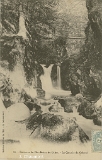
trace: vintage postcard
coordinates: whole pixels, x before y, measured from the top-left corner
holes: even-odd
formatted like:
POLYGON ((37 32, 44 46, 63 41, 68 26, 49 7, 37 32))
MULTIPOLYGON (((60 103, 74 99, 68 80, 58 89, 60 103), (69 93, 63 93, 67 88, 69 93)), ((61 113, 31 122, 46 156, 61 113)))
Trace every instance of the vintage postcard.
POLYGON ((0 89, 0 160, 17 160, 21 159, 54 160, 102 160, 102 0, 1 0, 0 4, 1 8, 0 11, 1 15, 0 20, 0 89))

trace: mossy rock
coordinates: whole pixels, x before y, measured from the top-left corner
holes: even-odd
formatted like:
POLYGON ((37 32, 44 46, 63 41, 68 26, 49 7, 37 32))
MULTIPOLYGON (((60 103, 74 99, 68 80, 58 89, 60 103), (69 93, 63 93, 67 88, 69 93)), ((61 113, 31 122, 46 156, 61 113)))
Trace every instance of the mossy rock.
POLYGON ((102 117, 97 116, 96 115, 93 119, 94 124, 100 126, 102 126, 102 117))
POLYGON ((43 121, 44 119, 41 131, 41 137, 48 140, 49 141, 55 141, 64 142, 75 141, 73 140, 73 136, 74 134, 78 135, 76 137, 77 140, 82 142, 83 143, 89 140, 89 138, 85 133, 77 124, 74 120, 69 118, 65 119, 62 116, 58 115, 52 115, 51 117, 51 113, 48 117, 46 113, 45 119, 44 117, 43 121))
POLYGON ((73 112, 73 107, 75 107, 79 106, 79 102, 77 101, 76 97, 72 96, 66 99, 59 99, 59 102, 64 109, 65 112, 69 113, 73 112))

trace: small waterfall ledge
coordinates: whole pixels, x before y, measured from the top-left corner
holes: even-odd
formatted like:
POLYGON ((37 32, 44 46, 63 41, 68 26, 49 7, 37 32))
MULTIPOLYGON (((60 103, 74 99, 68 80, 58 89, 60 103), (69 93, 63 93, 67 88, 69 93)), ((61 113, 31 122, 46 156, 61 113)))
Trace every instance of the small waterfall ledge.
POLYGON ((70 91, 66 91, 61 89, 61 77, 60 66, 57 66, 57 88, 55 88, 53 87, 53 83, 51 79, 51 74, 52 68, 54 64, 51 64, 47 69, 46 65, 42 64, 41 65, 44 71, 44 74, 40 76, 40 79, 42 84, 42 88, 45 92, 45 99, 49 99, 53 96, 51 95, 60 96, 67 96, 71 95, 71 92, 70 91))

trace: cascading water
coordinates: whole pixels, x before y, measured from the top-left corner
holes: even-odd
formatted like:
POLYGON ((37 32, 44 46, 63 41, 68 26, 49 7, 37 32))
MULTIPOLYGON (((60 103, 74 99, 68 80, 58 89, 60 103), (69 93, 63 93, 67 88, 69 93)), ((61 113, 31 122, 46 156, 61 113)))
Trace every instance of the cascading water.
POLYGON ((22 7, 21 5, 19 9, 20 11, 19 24, 19 29, 18 36, 21 36, 25 39, 27 39, 27 31, 25 25, 24 13, 22 11, 22 7))
POLYGON ((57 89, 60 90, 61 90, 61 77, 60 66, 58 64, 57 69, 57 89))
POLYGON ((65 91, 61 89, 61 78, 60 71, 60 67, 58 64, 57 69, 57 88, 54 88, 52 83, 51 76, 51 72, 53 65, 54 64, 50 65, 47 69, 45 65, 40 65, 42 66, 44 71, 44 75, 41 75, 40 80, 41 78, 42 88, 45 92, 45 99, 47 99, 51 98, 52 95, 62 96, 60 95, 65 96, 67 95, 67 96, 71 94, 71 92, 69 91, 65 91))
POLYGON ((78 108, 79 107, 75 106, 73 108, 73 114, 78 114, 78 110, 77 112, 78 108))
POLYGON ((54 64, 50 65, 47 69, 45 65, 40 65, 42 66, 44 71, 44 75, 41 75, 40 80, 41 78, 42 85, 42 89, 46 92, 45 95, 45 99, 49 99, 51 96, 50 92, 53 91, 54 88, 53 87, 51 79, 51 72, 53 65, 54 64))
POLYGON ((41 78, 42 85, 42 89, 46 91, 50 91, 54 89, 52 84, 51 77, 51 72, 53 65, 54 64, 50 65, 47 69, 45 65, 40 65, 42 66, 44 71, 44 75, 41 75, 40 80, 41 78))

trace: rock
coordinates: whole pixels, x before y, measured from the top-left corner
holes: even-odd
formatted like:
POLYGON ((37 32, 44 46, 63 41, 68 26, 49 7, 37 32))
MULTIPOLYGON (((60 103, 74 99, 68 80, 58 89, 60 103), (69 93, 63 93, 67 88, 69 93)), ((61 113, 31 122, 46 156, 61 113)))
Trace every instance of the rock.
POLYGON ((45 99, 37 99, 37 105, 39 105, 41 109, 42 112, 45 113, 49 112, 49 108, 51 104, 50 103, 45 101, 45 99), (44 104, 45 104, 45 105, 44 106, 44 104))
POLYGON ((18 103, 14 104, 7 108, 7 115, 10 120, 18 121, 23 120, 29 117, 30 115, 30 111, 26 105, 22 103, 18 103))
POLYGON ((79 132, 79 137, 82 143, 86 142, 90 139, 89 138, 83 130, 79 127, 78 126, 79 132))
POLYGON ((2 92, 1 95, 2 93, 1 97, 2 95, 2 101, 5 108, 7 108, 13 104, 14 100, 15 97, 16 101, 20 98, 16 97, 18 96, 14 94, 18 91, 16 90, 15 92, 14 87, 15 86, 12 86, 10 79, 5 75, 1 73, 0 74, 0 92, 2 92), (11 99, 11 97, 13 100, 13 103, 11 99), (13 95, 13 98, 12 97, 13 95))
POLYGON ((69 84, 72 95, 76 95, 76 94, 80 93, 79 86, 79 85, 73 83, 75 82, 70 81, 69 84))
POLYGON ((32 98, 33 99, 37 97, 37 92, 36 88, 33 88, 33 86, 26 86, 25 85, 24 90, 28 96, 32 98))
POLYGON ((87 141, 88 139, 89 141, 89 137, 85 134, 83 130, 81 129, 80 128, 73 119, 68 118, 66 119, 62 116, 61 115, 45 114, 44 116, 43 114, 42 121, 42 126, 41 133, 41 137, 46 139, 50 141, 64 141, 62 142, 71 141, 75 141, 75 138, 72 138, 76 136, 76 140, 83 142, 87 141))
POLYGON ((94 104, 95 110, 95 115, 93 116, 93 120, 94 124, 101 126, 102 124, 102 97, 100 97, 100 99, 94 104))
POLYGON ((81 101, 81 103, 78 108, 79 115, 81 115, 86 118, 88 119, 92 119, 93 117, 94 110, 94 106, 88 101, 84 99, 81 101))
POLYGON ((66 126, 65 122, 63 125, 63 117, 61 116, 50 114, 49 115, 45 115, 45 117, 44 117, 42 122, 43 122, 42 124, 41 137, 51 141, 68 141, 70 138, 71 140, 71 138, 67 136, 68 124, 66 128, 66 126))
POLYGON ((84 94, 84 98, 85 97, 90 101, 92 101, 96 99, 100 96, 101 92, 102 91, 98 88, 96 83, 93 77, 89 75, 85 74, 84 77, 85 88, 85 92, 82 94, 84 94))
POLYGON ((66 103, 65 99, 59 99, 58 102, 62 105, 60 106, 65 107, 66 103))
POLYGON ((41 109, 41 107, 35 103, 33 102, 28 101, 26 102, 25 103, 25 104, 29 109, 31 112, 34 108, 36 112, 37 111, 41 109))
POLYGON ((45 91, 43 89, 39 88, 36 89, 37 93, 37 97, 40 98, 44 98, 45 96, 45 91))
POLYGON ((76 94, 76 96, 75 96, 77 100, 84 99, 83 95, 81 94, 76 94))
POLYGON ((28 93, 23 89, 22 88, 21 94, 21 98, 23 98, 25 103, 28 102, 34 102, 34 98, 33 98, 28 94, 30 93, 28 93))
POLYGON ((49 114, 51 113, 46 113, 42 115, 42 126, 44 127, 48 127, 52 128, 58 125, 63 124, 63 120, 62 122, 63 117, 59 115, 49 114))
POLYGON ((42 120, 42 116, 41 113, 43 112, 39 111, 37 111, 27 119, 25 121, 26 125, 26 129, 29 129, 33 131, 35 129, 40 125, 41 125, 42 120))
POLYGON ((59 105, 52 105, 49 109, 50 112, 64 112, 64 108, 59 105))
POLYGON ((33 110, 34 104, 33 102, 28 101, 24 103, 29 109, 31 112, 33 110))
POLYGON ((70 71, 69 64, 69 60, 66 60, 62 62, 61 67, 61 76, 62 88, 65 90, 70 90, 69 85, 69 75, 70 71), (65 75, 65 73, 66 73, 66 74, 65 75))
POLYGON ((26 129, 28 129, 32 131, 31 133, 32 135, 39 126, 40 126, 40 132, 37 134, 40 134, 40 137, 48 140, 49 141, 57 141, 61 142, 76 141, 84 143, 85 142, 89 140, 89 138, 85 133, 75 121, 74 118, 65 118, 61 115, 56 115, 48 113, 46 113, 42 114, 40 110, 40 112, 36 112, 23 122, 26 124, 26 129))
POLYGON ((86 59, 88 63, 89 61, 89 65, 94 69, 92 70, 95 70, 97 78, 99 78, 101 83, 100 84, 100 85, 96 87, 98 88, 96 92, 95 89, 93 93, 95 93, 96 98, 98 97, 100 89, 102 93, 102 0, 86 0, 86 5, 88 12, 88 17, 89 21, 85 31, 86 37, 86 39, 83 52, 85 56, 85 53, 87 58, 86 59))
POLYGON ((59 99, 59 102, 64 109, 64 112, 70 113, 73 112, 73 108, 77 107, 76 108, 78 107, 80 103, 77 101, 76 97, 72 96, 70 97, 69 97, 65 99, 59 99))
POLYGON ((93 117, 94 112, 94 108, 93 104, 86 99, 85 100, 85 96, 84 98, 81 94, 80 94, 76 95, 76 97, 77 99, 80 103, 78 107, 78 110, 76 110, 80 113, 78 114, 81 115, 86 118, 88 119, 92 119, 93 117))
POLYGON ((3 102, 4 106, 7 108, 11 106, 12 104, 11 100, 9 98, 8 100, 4 99, 3 102))
POLYGON ((97 115, 93 117, 93 121, 95 125, 102 126, 102 116, 98 117, 100 116, 97 115))
POLYGON ((43 101, 45 102, 41 102, 40 104, 46 106, 52 104, 49 102, 43 101))

